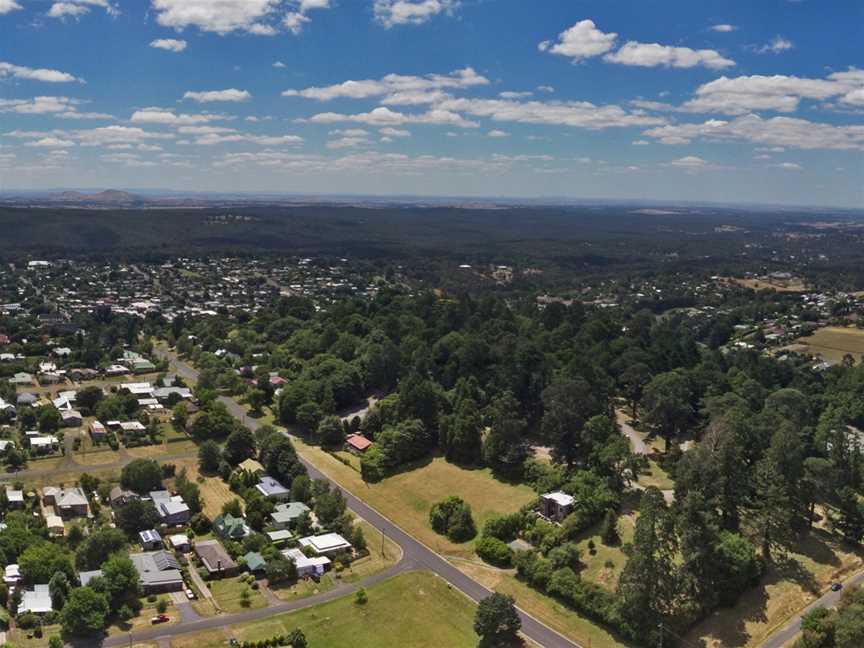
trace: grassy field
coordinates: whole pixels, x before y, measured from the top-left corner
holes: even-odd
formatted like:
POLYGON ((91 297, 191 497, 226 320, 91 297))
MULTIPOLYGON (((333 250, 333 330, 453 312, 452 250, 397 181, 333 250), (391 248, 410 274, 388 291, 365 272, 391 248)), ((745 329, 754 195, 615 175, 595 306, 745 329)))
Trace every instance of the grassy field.
POLYGON ((48 644, 50 637, 61 635, 61 626, 58 624, 54 625, 47 625, 43 627, 43 636, 40 638, 35 637, 32 630, 26 631, 17 628, 7 633, 7 643, 11 643, 16 648, 45 648, 48 644))
MULTIPOLYGON (((427 572, 411 572, 368 588, 368 602, 363 606, 355 604, 353 595, 293 613, 275 616, 259 621, 232 627, 230 631, 236 639, 255 641, 301 628, 310 646, 349 646, 359 648, 475 648, 478 640, 472 629, 475 607, 444 581, 427 572)), ((225 646, 226 638, 220 630, 172 639, 171 648, 213 648, 225 646)))
POLYGON ((247 584, 241 581, 239 577, 212 580, 208 582, 211 591, 222 611, 229 613, 259 608, 266 606, 266 600, 263 594, 258 590, 254 590, 247 584), (250 596, 250 604, 246 607, 242 606, 240 600, 241 593, 244 589, 248 589, 250 596))
MULTIPOLYGON (((108 635, 127 634, 130 630, 134 633, 137 630, 151 627, 150 619, 158 613, 156 607, 157 603, 150 603, 145 598, 141 598, 142 606, 139 614, 131 619, 127 622, 120 623, 116 623, 109 627, 107 631, 108 635)), ((161 624, 163 628, 180 622, 180 615, 173 603, 168 595, 163 595, 159 598, 163 599, 169 604, 166 613, 171 621, 161 624)))
POLYGON ((440 553, 465 558, 473 556, 473 543, 455 544, 431 530, 427 516, 432 505, 450 495, 458 495, 471 505, 475 522, 479 530, 487 519, 496 514, 514 512, 537 497, 530 487, 523 485, 511 485, 496 480, 488 469, 464 469, 437 457, 424 466, 388 478, 377 484, 366 484, 357 472, 320 449, 295 440, 295 446, 300 454, 321 470, 395 522, 407 532, 440 553))
POLYGON ((841 363, 845 354, 851 354, 858 363, 864 354, 864 329, 844 327, 823 327, 810 336, 800 338, 795 341, 796 345, 802 345, 808 349, 804 352, 820 356, 825 360, 835 364, 841 363))
POLYGON ((711 648, 755 648, 778 627, 828 589, 830 583, 863 567, 862 553, 853 553, 834 537, 821 530, 816 532, 782 563, 772 565, 757 587, 746 592, 735 607, 719 611, 693 629, 685 638, 689 643, 711 648))

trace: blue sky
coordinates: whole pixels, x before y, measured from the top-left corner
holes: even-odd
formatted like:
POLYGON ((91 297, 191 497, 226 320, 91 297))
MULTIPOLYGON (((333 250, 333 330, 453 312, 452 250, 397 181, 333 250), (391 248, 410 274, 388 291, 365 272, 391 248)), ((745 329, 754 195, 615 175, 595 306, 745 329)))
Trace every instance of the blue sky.
POLYGON ((295 192, 701 200, 864 206, 864 3, 775 0, 619 0, 0 0, 0 190, 66 187, 295 192))

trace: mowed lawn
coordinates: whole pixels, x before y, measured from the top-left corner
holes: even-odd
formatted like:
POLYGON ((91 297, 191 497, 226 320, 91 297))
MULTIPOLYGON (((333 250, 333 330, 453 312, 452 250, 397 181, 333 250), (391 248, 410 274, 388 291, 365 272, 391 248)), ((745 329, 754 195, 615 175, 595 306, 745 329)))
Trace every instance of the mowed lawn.
POLYGON ((835 364, 840 364, 846 354, 851 354, 858 363, 864 354, 864 330, 850 327, 823 327, 810 336, 800 338, 794 341, 798 344, 806 346, 811 354, 820 354, 822 358, 835 364))
POLYGON ((434 532, 429 525, 428 514, 435 503, 451 495, 457 495, 469 503, 479 532, 485 521, 494 515, 513 512, 532 501, 537 496, 529 486, 507 484, 494 478, 488 469, 465 469, 437 457, 421 467, 390 477, 377 484, 368 484, 363 481, 358 472, 316 447, 307 445, 296 438, 292 438, 299 453, 330 477, 396 523, 408 533, 440 553, 465 558, 473 556, 473 543, 455 544, 434 532))
POLYGON ((833 581, 839 580, 864 567, 864 554, 853 552, 835 537, 822 530, 818 530, 787 557, 787 561, 779 566, 773 564, 757 587, 747 591, 733 608, 721 610, 693 629, 685 638, 689 643, 710 648, 755 648, 786 621, 827 590, 833 581))
POLYGON ((473 631, 475 605, 441 579, 428 572, 414 572, 398 576, 367 589, 368 601, 365 605, 355 604, 353 594, 316 607, 236 628, 233 634, 241 641, 256 641, 300 627, 304 633, 310 646, 350 646, 354 648, 474 648, 479 640, 473 631))

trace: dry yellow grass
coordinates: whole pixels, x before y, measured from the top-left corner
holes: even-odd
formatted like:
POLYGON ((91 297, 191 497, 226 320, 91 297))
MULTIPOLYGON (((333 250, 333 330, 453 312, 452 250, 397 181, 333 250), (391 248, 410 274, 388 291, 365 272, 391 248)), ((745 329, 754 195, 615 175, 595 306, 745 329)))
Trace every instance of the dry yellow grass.
POLYGON ((701 645, 707 648, 754 648, 791 617, 826 591, 830 583, 863 567, 862 552, 854 553, 834 537, 822 530, 816 530, 811 538, 806 541, 779 566, 772 565, 757 587, 745 592, 735 607, 718 611, 691 631, 685 638, 691 644, 701 645))
POLYGON ((514 597, 518 606, 556 631, 576 641, 581 645, 596 648, 626 648, 628 645, 605 630, 549 597, 538 592, 516 578, 511 570, 501 570, 485 565, 459 562, 457 566, 464 572, 488 588, 514 597))
POLYGON ((732 282, 744 287, 752 289, 756 291, 765 290, 774 290, 778 292, 804 292, 807 288, 807 283, 801 278, 797 277, 793 277, 788 280, 776 280, 764 278, 755 279, 731 279, 732 282))
POLYGON ((225 482, 220 477, 202 477, 198 470, 198 463, 196 459, 186 459, 175 462, 177 473, 185 468, 189 479, 198 484, 201 492, 204 513, 212 519, 221 514, 223 504, 233 499, 241 499, 237 494, 233 493, 225 482))
POLYGON ((823 327, 810 336, 800 338, 795 341, 796 345, 801 345, 806 348, 806 352, 835 364, 841 363, 846 354, 851 354, 858 363, 864 354, 864 329, 849 327, 823 327))

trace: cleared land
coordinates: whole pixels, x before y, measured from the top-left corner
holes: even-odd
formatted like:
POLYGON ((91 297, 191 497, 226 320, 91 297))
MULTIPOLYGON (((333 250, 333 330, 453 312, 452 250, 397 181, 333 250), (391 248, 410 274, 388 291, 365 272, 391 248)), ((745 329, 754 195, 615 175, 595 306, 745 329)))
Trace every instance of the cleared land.
POLYGON ((513 485, 496 480, 488 469, 466 469, 447 462, 441 457, 434 458, 426 464, 388 478, 377 484, 366 484, 356 470, 342 463, 326 452, 295 439, 295 445, 299 453, 321 470, 395 522, 407 532, 441 554, 466 558, 473 557, 473 543, 455 544, 431 530, 427 516, 433 504, 451 495, 458 495, 470 504, 478 531, 488 518, 496 514, 513 512, 532 501, 537 496, 529 486, 513 485))
POLYGON ((845 327, 823 327, 810 336, 797 339, 794 343, 807 348, 803 352, 819 356, 823 359, 834 364, 842 363, 844 356, 850 354, 855 358, 856 362, 860 362, 864 353, 864 329, 845 327))
POLYGON ((755 648, 782 624, 828 589, 830 583, 862 568, 864 564, 861 553, 853 553, 836 538, 820 530, 789 554, 787 560, 779 565, 772 565, 757 587, 745 592, 735 607, 719 611, 693 629, 685 638, 688 643, 711 648, 755 648))
POLYGON ((183 459, 175 462, 177 475, 185 467, 189 481, 197 483, 200 489, 204 512, 211 520, 221 514, 223 504, 233 499, 242 500, 238 494, 232 492, 227 484, 219 477, 202 476, 199 472, 197 459, 183 459))
POLYGON ((250 585, 245 582, 241 581, 241 577, 235 577, 208 581, 209 588, 222 611, 230 613, 265 607, 267 602, 260 590, 253 590, 250 585), (245 606, 241 605, 241 593, 245 589, 249 594, 249 605, 245 606))
MULTIPOLYGON (((231 627, 229 631, 239 640, 255 641, 286 633, 297 627, 302 629, 310 646, 347 646, 361 648, 474 648, 479 640, 472 629, 475 606, 437 577, 427 572, 414 572, 398 576, 368 589, 368 602, 364 605, 355 604, 353 595, 294 613, 279 615, 256 622, 231 627)), ((222 648, 226 642, 226 636, 220 630, 175 638, 171 642, 171 648, 222 648)))
POLYGON ((795 277, 785 280, 779 280, 766 277, 743 279, 733 278, 730 281, 746 288, 752 289, 756 291, 765 290, 774 290, 778 292, 802 292, 806 291, 808 287, 805 281, 799 277, 795 277))

